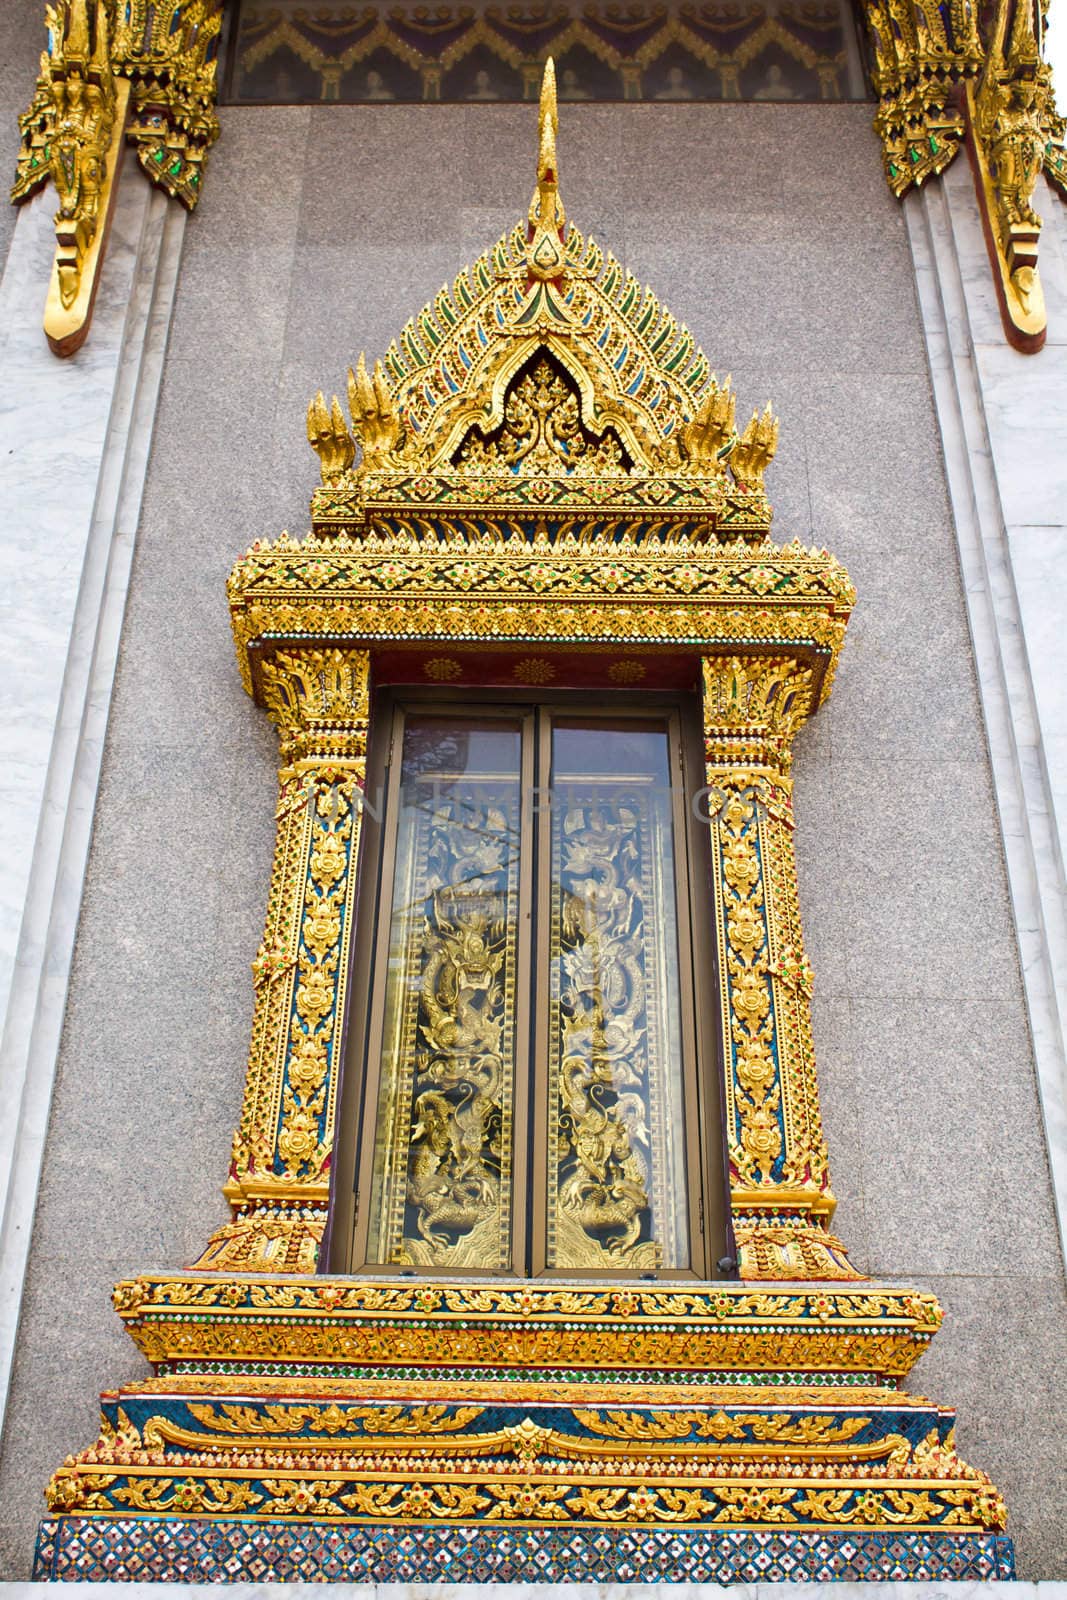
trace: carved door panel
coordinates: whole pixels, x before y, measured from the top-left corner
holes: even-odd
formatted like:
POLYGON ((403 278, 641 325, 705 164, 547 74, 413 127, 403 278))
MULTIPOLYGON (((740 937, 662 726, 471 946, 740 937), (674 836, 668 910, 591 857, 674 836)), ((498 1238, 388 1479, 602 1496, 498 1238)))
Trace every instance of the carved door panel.
POLYGON ((537 1230, 537 1265, 541 1270, 631 1272, 690 1266, 684 1061, 692 1058, 692 1039, 683 1040, 682 939, 675 810, 681 787, 672 781, 672 754, 679 744, 672 719, 617 719, 544 715, 541 719, 541 769, 549 772, 550 805, 539 814, 539 970, 537 1018, 539 1033, 535 1134, 543 1148, 534 1164, 541 1225, 537 1230))
POLYGON ((515 1169, 515 1112, 521 1012, 516 993, 520 947, 526 943, 520 899, 525 900, 522 808, 529 805, 529 784, 522 784, 523 755, 529 759, 531 717, 443 717, 414 714, 405 719, 401 737, 399 782, 393 793, 391 916, 378 945, 378 989, 383 987, 367 1259, 406 1266, 511 1271, 515 1249, 514 1196, 522 1191, 515 1169))
POLYGON ((705 1275, 702 1217, 702 1098, 697 1073, 680 736, 677 714, 580 714, 563 706, 479 707, 473 714, 413 708, 397 713, 387 796, 358 1189, 368 1198, 350 1266, 502 1274, 705 1275))

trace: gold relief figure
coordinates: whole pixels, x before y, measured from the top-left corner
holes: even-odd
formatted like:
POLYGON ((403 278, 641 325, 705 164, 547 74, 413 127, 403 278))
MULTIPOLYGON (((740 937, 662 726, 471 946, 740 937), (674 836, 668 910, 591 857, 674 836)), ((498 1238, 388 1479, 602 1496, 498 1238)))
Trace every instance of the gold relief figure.
POLYGON ((450 1242, 448 1230, 463 1234, 499 1205, 499 1180, 485 1158, 499 1162, 501 1056, 504 998, 500 975, 504 962, 506 929, 501 919, 482 909, 457 909, 452 919, 444 912, 447 890, 435 894, 433 917, 426 920, 425 946, 429 953, 421 983, 423 1022, 420 1030, 427 1049, 418 1059, 418 1082, 436 1085, 419 1091, 415 1102, 408 1198, 418 1210, 417 1231, 434 1249, 445 1248, 450 1242))
MULTIPOLYGON (((55 222, 58 244, 56 262, 62 305, 69 310, 79 289, 82 260, 97 231, 111 131, 114 93, 107 67, 96 82, 85 79, 76 65, 71 67, 65 82, 56 83, 57 122, 51 150, 51 173, 59 201, 55 222)), ((102 7, 98 27, 105 30, 102 7)))
POLYGON ((1009 227, 1013 224, 1036 228, 1041 227, 1041 219, 1031 204, 1036 183, 1043 166, 1046 138, 1040 102, 1042 88, 1034 79, 1025 77, 1017 82, 997 85, 989 106, 990 132, 989 152, 996 175, 997 189, 1000 197, 1002 223, 1009 227))
POLYGON ((647 819, 648 795, 623 791, 613 782, 609 791, 567 805, 554 825, 554 857, 552 1047, 556 1126, 550 1133, 550 1208, 555 1212, 549 1265, 637 1269, 661 1266, 672 1247, 662 1236, 666 1121, 653 1110, 664 1093, 667 997, 661 995, 663 967, 659 928, 667 924, 667 908, 655 898, 656 853, 647 819))
POLYGON ((514 794, 501 801, 452 792, 434 802, 431 776, 416 781, 409 792, 408 843, 401 842, 393 917, 395 977, 389 984, 380 1105, 372 1248, 380 1260, 436 1266, 504 1267, 508 1262, 510 1209, 516 880, 514 794))

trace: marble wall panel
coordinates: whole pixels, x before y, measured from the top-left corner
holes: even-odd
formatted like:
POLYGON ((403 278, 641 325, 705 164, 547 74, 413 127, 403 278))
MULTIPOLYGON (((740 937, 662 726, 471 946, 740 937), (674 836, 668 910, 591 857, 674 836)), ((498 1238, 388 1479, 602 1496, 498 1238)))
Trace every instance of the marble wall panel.
MULTIPOLYGON (((954 541, 904 222, 885 190, 867 107, 585 107, 565 108, 560 139, 564 199, 577 226, 592 229, 688 323, 720 373, 733 369, 742 409, 776 399, 784 418, 780 457, 769 477, 779 536, 829 546, 858 573, 861 601, 831 707, 801 739, 797 757, 800 878, 817 978, 816 1043, 826 1063, 826 1113, 843 1235, 872 1273, 925 1273, 956 1307, 921 1382, 939 1397, 980 1408, 967 1442, 977 1463, 994 1467, 1016 1519, 1021 1578, 1056 1578, 1065 1568, 1060 1520, 1044 1487, 1064 1465, 1062 1442, 1023 1402, 1030 1377, 1039 1393, 1064 1308, 1025 1018, 954 541), (1000 1381, 1014 1339, 1020 1384, 1000 1381)), ((257 536, 303 527, 316 464, 304 440, 304 406, 313 389, 339 390, 358 350, 380 353, 408 315, 527 207, 535 138, 525 107, 229 109, 201 207, 189 227, 126 625, 7 1434, 0 1459, 0 1572, 25 1577, 42 1485, 53 1465, 95 1431, 95 1391, 130 1372, 107 1298, 116 1272, 185 1262, 223 1213, 217 1191, 240 1098, 251 996, 247 965, 258 942, 271 845, 273 739, 239 687, 228 635, 222 584, 232 557, 257 536), (70 1318, 59 1286, 78 1264, 70 1318)))

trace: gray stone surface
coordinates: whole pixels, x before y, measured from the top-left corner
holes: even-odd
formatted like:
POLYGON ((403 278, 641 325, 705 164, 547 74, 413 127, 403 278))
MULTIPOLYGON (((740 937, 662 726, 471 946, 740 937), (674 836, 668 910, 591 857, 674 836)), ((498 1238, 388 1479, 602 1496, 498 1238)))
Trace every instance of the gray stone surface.
MULTIPOLYGON (((5 0, 0 7, 0 269, 5 260, 18 213, 8 200, 8 193, 14 176, 19 140, 18 116, 29 106, 36 77, 40 54, 45 45, 44 8, 34 0, 5 0)), ((42 316, 47 283, 41 285, 42 316)))
MULTIPOLYGON (((772 397, 782 417, 781 449, 770 478, 779 535, 831 547, 854 571, 862 593, 832 703, 799 742, 796 768, 802 901, 818 985, 815 1021, 841 1233, 867 1271, 936 1287, 950 1312, 917 1385, 961 1410, 960 1438, 971 1459, 992 1471, 1008 1500, 1024 1579, 1067 1574, 1062 1514, 1053 1501, 1067 1434, 1056 1408, 1065 1312, 1019 975, 904 221, 885 189, 867 107, 566 107, 560 151, 567 207, 688 322, 719 372, 733 370, 742 410, 772 397)), ((532 180, 533 126, 526 108, 229 108, 202 204, 189 229, 129 605, 0 1479, 0 1572, 26 1575, 42 1485, 56 1463, 95 1433, 95 1393, 138 1370, 107 1301, 117 1274, 189 1261, 223 1213, 218 1192, 240 1099, 251 1002, 247 965, 258 943, 271 846, 273 738, 239 688, 222 592, 230 560, 256 536, 303 527, 316 465, 303 440, 304 408, 313 389, 339 390, 358 350, 380 354, 407 316, 525 209, 532 180)))

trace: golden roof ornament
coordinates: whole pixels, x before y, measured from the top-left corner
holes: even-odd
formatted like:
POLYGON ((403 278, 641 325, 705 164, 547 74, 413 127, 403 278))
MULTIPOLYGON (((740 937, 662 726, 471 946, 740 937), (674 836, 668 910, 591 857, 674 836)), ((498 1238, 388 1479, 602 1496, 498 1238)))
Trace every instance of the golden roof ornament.
POLYGON ((147 177, 191 211, 197 202, 209 150, 220 130, 214 113, 217 42, 222 18, 222 0, 127 0, 109 7, 105 0, 55 0, 44 8, 48 39, 31 105, 19 118, 21 141, 11 199, 20 205, 52 181, 57 196, 55 256, 43 328, 54 353, 72 355, 87 338, 111 214, 118 188, 124 142, 133 144, 147 177))
POLYGON ((424 307, 370 371, 362 354, 348 381, 350 428, 337 398, 316 394, 308 410, 308 438, 319 457, 323 485, 312 498, 313 527, 320 534, 410 529, 413 508, 438 519, 434 539, 480 539, 503 519, 529 537, 590 536, 612 518, 625 517, 630 536, 757 542, 767 537, 771 516, 762 481, 777 444, 777 424, 768 409, 738 434, 730 378, 720 385, 688 331, 610 255, 567 223, 558 183, 556 73, 548 61, 540 95, 536 186, 526 217, 424 307))
POLYGON ((1032 203, 1041 172, 1067 198, 1067 120, 1057 114, 1049 65, 1042 57, 1048 0, 996 0, 984 8, 959 0, 937 8, 918 0, 865 0, 864 11, 873 47, 872 83, 880 101, 873 125, 883 143, 885 176, 898 198, 942 172, 967 144, 1006 336, 1017 349, 1031 353, 1041 349, 1046 337, 1046 312, 1037 265, 1041 219, 1032 203))
POLYGON ((566 217, 559 191, 557 150, 558 115, 554 61, 550 56, 545 67, 540 95, 537 181, 529 212, 529 240, 526 257, 530 278, 548 282, 561 278, 565 262, 563 245, 566 217))

